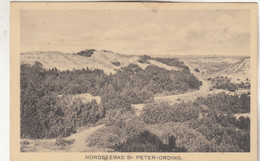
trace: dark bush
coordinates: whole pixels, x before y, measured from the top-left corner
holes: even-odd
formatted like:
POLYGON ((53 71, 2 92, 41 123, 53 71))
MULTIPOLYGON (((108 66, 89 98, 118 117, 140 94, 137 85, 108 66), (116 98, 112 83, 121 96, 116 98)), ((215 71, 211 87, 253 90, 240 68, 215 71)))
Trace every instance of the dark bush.
POLYGON ((89 57, 90 57, 95 53, 93 52, 97 50, 94 49, 87 49, 83 51, 81 51, 75 54, 82 56, 89 57))
POLYGON ((184 63, 178 60, 178 58, 151 58, 154 60, 165 64, 169 66, 177 67, 185 70, 190 70, 184 63))
POLYGON ((116 61, 117 62, 112 62, 112 64, 116 66, 120 66, 120 62, 116 61))
POLYGON ((151 59, 151 57, 146 55, 142 55, 144 56, 139 56, 139 58, 138 62, 143 63, 149 63, 149 61, 147 60, 151 59))
POLYGON ((172 105, 170 105, 166 103, 158 103, 160 104, 155 103, 153 104, 149 104, 145 106, 141 115, 141 117, 144 121, 145 123, 150 124, 164 123, 171 122, 183 122, 188 121, 193 119, 197 119, 199 115, 199 113, 198 109, 191 104, 189 103, 183 103, 172 105))
POLYGON ((163 144, 161 140, 154 134, 146 130, 142 132, 137 136, 136 137, 127 139, 126 141, 114 147, 115 151, 124 152, 183 152, 188 151, 184 148, 182 148, 176 147, 175 138, 174 136, 171 136, 169 142, 169 144, 163 144))
POLYGON ((195 68, 194 71, 199 72, 200 72, 198 68, 195 68))

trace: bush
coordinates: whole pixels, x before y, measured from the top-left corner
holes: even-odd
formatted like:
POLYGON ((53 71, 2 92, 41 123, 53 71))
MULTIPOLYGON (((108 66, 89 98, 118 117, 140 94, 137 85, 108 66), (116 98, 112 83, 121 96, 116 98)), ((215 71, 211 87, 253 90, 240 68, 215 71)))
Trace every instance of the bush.
POLYGON ((86 49, 86 50, 76 53, 78 55, 88 57, 90 57, 95 53, 93 52, 97 50, 93 49, 86 49))
POLYGON ((120 62, 116 61, 117 62, 112 62, 112 64, 116 66, 120 66, 120 62))
POLYGON ((172 105, 166 104, 168 103, 156 103, 145 105, 145 106, 142 113, 141 112, 141 117, 144 121, 145 123, 149 124, 153 124, 171 122, 181 122, 188 121, 192 119, 197 119, 199 115, 199 112, 197 108, 195 107, 190 103, 183 103, 172 105))
POLYGON ((241 128, 239 129, 249 130, 250 128, 250 119, 248 117, 246 118, 242 116, 238 118, 240 119, 235 122, 236 127, 241 128))
POLYGON ((21 144, 22 145, 29 145, 31 143, 29 141, 25 140, 26 141, 22 141, 21 144))
POLYGON ((194 71, 199 72, 200 72, 198 68, 195 68, 194 71))
POLYGON ((174 136, 171 136, 169 139, 168 144, 163 144, 159 137, 152 133, 146 130, 143 131, 136 136, 131 138, 129 138, 124 142, 114 147, 115 151, 124 152, 182 152, 186 151, 186 149, 177 147, 175 142, 176 140, 174 136))
POLYGON ((213 94, 215 95, 210 95, 206 97, 200 97, 195 101, 197 104, 204 105, 208 107, 208 109, 215 110, 217 113, 224 112, 231 114, 238 113, 245 113, 250 112, 250 96, 249 96, 246 94, 241 94, 240 96, 236 95, 232 95, 226 94, 223 92, 224 93, 213 94))
POLYGON ((220 76, 222 77, 215 77, 214 79, 210 79, 210 81, 211 81, 213 85, 212 84, 212 88, 218 89, 222 89, 227 90, 233 92, 236 90, 240 89, 238 88, 246 89, 250 89, 250 83, 246 84, 242 82, 240 83, 233 83, 231 82, 231 78, 220 76))
POLYGON ((151 57, 146 55, 142 55, 144 56, 139 56, 139 58, 138 62, 143 63, 148 63, 149 64, 148 60, 152 58, 151 57))
POLYGON ((73 144, 75 141, 75 139, 66 139, 62 137, 58 137, 56 140, 55 145, 58 145, 65 146, 73 144))
POLYGON ((87 141, 88 142, 88 146, 95 146, 109 148, 113 148, 117 143, 117 145, 127 140, 128 138, 135 137, 144 130, 144 123, 137 118, 129 117, 131 118, 124 118, 129 114, 124 115, 123 113, 121 116, 113 118, 113 121, 110 121, 110 124, 106 124, 106 127, 99 130, 92 134, 87 141))
POLYGON ((182 69, 190 71, 189 70, 189 68, 182 62, 177 59, 179 58, 151 58, 154 60, 165 64, 169 66, 177 67, 182 69))
POLYGON ((162 144, 162 143, 160 139, 155 135, 151 133, 148 131, 144 131, 137 136, 133 138, 129 138, 128 140, 121 144, 117 145, 114 147, 115 151, 126 152, 160 152, 167 148, 162 144))

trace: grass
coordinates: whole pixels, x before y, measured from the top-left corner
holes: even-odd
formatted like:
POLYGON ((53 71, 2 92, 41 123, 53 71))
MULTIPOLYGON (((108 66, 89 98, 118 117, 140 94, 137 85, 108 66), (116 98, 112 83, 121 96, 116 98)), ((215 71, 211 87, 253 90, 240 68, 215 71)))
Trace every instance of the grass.
POLYGON ((56 143, 55 139, 49 139, 33 140, 25 139, 27 140, 22 139, 20 142, 21 148, 20 146, 20 151, 23 152, 55 152, 68 151, 71 146, 71 144, 68 144, 68 140, 67 139, 67 144, 56 144, 56 143))

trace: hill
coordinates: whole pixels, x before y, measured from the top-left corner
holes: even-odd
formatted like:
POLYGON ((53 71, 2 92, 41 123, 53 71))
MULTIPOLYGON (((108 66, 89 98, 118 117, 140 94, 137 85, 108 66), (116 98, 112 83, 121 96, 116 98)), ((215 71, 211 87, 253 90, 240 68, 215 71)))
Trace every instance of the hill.
POLYGON ((226 69, 219 73, 219 74, 223 74, 223 75, 231 78, 233 82, 237 82, 250 80, 250 58, 242 58, 241 61, 238 62, 234 64, 233 63, 231 67, 226 69))
POLYGON ((88 68, 93 70, 95 69, 99 69, 103 70, 106 74, 114 74, 118 70, 124 67, 126 67, 130 64, 135 64, 144 69, 149 65, 153 65, 164 68, 168 70, 180 70, 179 68, 167 65, 158 61, 152 60, 148 60, 150 61, 144 63, 140 62, 140 56, 132 56, 115 53, 111 51, 101 50, 103 51, 98 51, 91 49, 88 50, 82 51, 78 53, 72 53, 70 54, 58 52, 33 52, 21 53, 20 59, 22 64, 28 64, 32 65, 36 62, 40 62, 45 69, 49 69, 56 68, 61 71, 71 70, 76 69, 80 70, 84 68, 88 68), (92 54, 88 54, 90 50, 92 54))
POLYGON ((231 78, 231 82, 238 83, 250 81, 250 57, 237 57, 231 56, 233 57, 225 56, 184 56, 178 58, 186 63, 185 64, 194 69, 197 69, 198 74, 200 74, 203 79, 206 80, 209 78, 214 78, 218 76, 221 76, 231 78))

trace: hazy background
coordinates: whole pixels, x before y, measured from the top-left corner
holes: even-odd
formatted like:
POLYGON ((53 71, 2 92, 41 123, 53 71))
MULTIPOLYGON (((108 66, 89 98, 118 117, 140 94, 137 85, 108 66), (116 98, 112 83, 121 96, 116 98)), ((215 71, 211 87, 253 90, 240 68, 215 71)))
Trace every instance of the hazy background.
POLYGON ((124 54, 146 54, 153 55, 164 54, 207 55, 250 55, 250 10, 159 10, 155 11, 149 10, 21 10, 21 52, 32 51, 59 51, 68 53, 80 51, 89 48, 110 50, 124 54))

